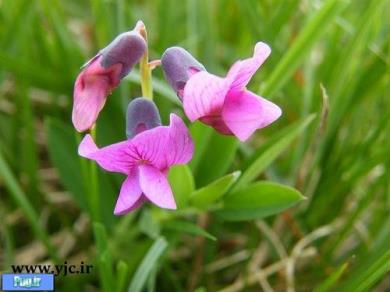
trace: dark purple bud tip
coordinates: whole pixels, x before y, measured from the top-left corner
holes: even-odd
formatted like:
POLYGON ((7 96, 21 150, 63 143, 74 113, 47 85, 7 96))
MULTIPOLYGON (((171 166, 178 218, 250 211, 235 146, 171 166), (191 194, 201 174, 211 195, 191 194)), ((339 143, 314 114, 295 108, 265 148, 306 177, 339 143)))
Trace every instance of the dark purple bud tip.
POLYGON ((166 50, 163 55, 161 61, 165 77, 171 86, 176 92, 180 99, 182 99, 183 90, 187 82, 191 75, 200 71, 206 71, 205 67, 200 63, 188 52, 184 49, 180 47, 171 47, 166 50))
POLYGON ((126 135, 129 140, 141 132, 148 130, 161 125, 161 121, 158 109, 154 102, 150 100, 143 97, 139 97, 132 100, 129 104, 127 109, 126 122, 126 135))
POLYGON ((137 32, 133 30, 133 31, 126 32, 119 35, 106 47, 99 52, 103 56, 101 64, 106 69, 111 66, 119 63, 122 64, 122 69, 120 74, 120 78, 124 77, 128 74, 135 64, 139 62, 146 50, 146 43, 143 37, 137 32))

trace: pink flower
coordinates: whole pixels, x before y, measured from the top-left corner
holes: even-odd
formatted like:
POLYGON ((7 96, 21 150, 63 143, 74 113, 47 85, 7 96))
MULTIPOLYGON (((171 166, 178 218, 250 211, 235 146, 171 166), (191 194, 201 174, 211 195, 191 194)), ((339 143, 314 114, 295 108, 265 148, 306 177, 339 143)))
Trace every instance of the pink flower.
POLYGON ((183 103, 184 110, 188 118, 193 122, 199 120, 208 125, 213 127, 222 134, 234 135, 242 141, 246 140, 253 134, 256 129, 262 128, 267 126, 279 118, 282 112, 278 106, 267 100, 246 89, 246 87, 251 78, 270 54, 272 50, 264 43, 260 42, 256 44, 253 57, 241 61, 237 61, 230 69, 226 77, 222 78, 209 73, 206 71, 201 71, 193 73, 184 86, 183 103))
POLYGON ((183 121, 174 114, 170 114, 170 126, 158 126, 151 129, 144 130, 136 135, 131 139, 98 149, 90 135, 86 135, 79 146, 79 155, 95 161, 104 169, 108 171, 123 173, 127 176, 121 188, 114 212, 115 215, 122 215, 131 211, 138 207, 145 201, 150 201, 161 208, 176 209, 176 204, 167 177, 169 169, 172 165, 187 163, 192 158, 194 147, 189 133, 183 121))
POLYGON ((76 79, 74 90, 74 100, 72 116, 73 123, 77 131, 81 132, 90 129, 94 124, 99 113, 102 109, 108 96, 114 88, 118 86, 122 78, 126 76, 143 55, 146 49, 146 42, 139 32, 140 28, 144 23, 139 22, 134 30, 119 35, 105 48, 101 50, 98 54, 84 65, 83 69, 76 79))

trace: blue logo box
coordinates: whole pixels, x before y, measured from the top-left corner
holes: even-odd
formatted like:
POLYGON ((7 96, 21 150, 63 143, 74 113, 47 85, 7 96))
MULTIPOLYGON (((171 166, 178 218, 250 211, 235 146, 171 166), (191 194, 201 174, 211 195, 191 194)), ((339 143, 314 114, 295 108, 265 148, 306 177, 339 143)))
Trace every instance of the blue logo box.
POLYGON ((2 290, 5 291, 43 291, 41 290, 48 291, 54 291, 54 274, 31 274, 25 273, 27 274, 2 274, 2 290))

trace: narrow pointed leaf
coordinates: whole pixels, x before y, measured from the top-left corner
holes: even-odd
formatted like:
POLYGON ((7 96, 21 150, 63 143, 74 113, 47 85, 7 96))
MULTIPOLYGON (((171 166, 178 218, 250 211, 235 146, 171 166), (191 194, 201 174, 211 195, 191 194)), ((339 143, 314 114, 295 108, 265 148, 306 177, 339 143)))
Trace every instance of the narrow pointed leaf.
POLYGON ((196 190, 190 197, 190 202, 192 206, 203 209, 208 207, 222 197, 230 187, 240 176, 240 172, 236 171, 221 178, 200 189, 196 190))
POLYGON ((140 292, 144 288, 147 278, 153 269, 158 263, 158 261, 161 256, 166 249, 168 244, 164 237, 159 237, 154 243, 149 250, 144 258, 133 276, 131 283, 128 289, 129 292, 140 292))
POLYGON ((314 292, 323 292, 330 291, 330 290, 337 282, 347 269, 348 267, 348 263, 345 263, 338 268, 327 278, 325 280, 321 285, 316 288, 315 288, 314 292))
POLYGON ((165 229, 177 231, 199 236, 202 236, 211 240, 215 241, 216 237, 212 235, 200 227, 191 222, 179 221, 168 221, 164 226, 165 229))

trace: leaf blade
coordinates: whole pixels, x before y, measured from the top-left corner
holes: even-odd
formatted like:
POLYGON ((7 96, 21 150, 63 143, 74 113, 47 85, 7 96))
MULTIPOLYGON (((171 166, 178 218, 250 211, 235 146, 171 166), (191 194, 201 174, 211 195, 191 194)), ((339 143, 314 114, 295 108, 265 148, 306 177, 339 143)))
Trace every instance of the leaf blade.
POLYGON ((236 171, 221 178, 200 189, 196 190, 190 197, 190 202, 192 206, 202 209, 206 208, 209 205, 213 203, 223 196, 230 187, 239 177, 241 173, 240 171, 236 171))
POLYGON ((304 199, 304 198, 300 192, 290 187, 276 183, 267 181, 259 181, 247 187, 227 195, 224 199, 224 205, 222 209, 216 211, 216 214, 226 220, 233 221, 242 221, 263 218, 280 212, 294 205, 304 199))
POLYGON ((168 179, 170 183, 175 199, 177 205, 179 209, 181 209, 187 206, 190 194, 194 191, 195 185, 194 179, 191 171, 188 165, 178 165, 171 168, 169 172, 168 179))
POLYGON ((165 228, 171 230, 188 233, 189 234, 200 236, 207 238, 213 241, 216 241, 216 237, 206 231, 195 224, 191 222, 179 221, 170 221, 164 225, 165 228))

